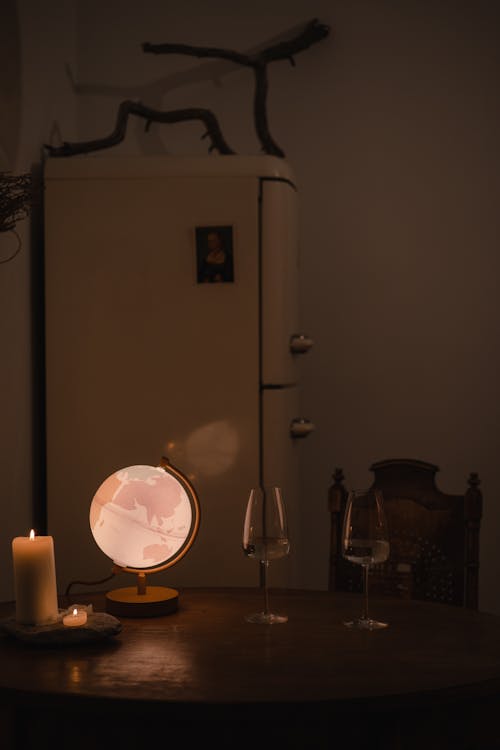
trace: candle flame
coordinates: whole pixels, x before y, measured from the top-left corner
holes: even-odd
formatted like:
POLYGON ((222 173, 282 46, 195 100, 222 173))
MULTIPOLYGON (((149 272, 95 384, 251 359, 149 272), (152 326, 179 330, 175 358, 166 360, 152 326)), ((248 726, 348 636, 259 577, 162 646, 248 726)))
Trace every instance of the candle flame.
POLYGON ((34 529, 31 529, 29 536, 30 540, 33 540, 35 538, 35 534, 34 529))
POLYGON ((74 608, 73 611, 73 616, 77 616, 78 613, 77 608, 74 608))

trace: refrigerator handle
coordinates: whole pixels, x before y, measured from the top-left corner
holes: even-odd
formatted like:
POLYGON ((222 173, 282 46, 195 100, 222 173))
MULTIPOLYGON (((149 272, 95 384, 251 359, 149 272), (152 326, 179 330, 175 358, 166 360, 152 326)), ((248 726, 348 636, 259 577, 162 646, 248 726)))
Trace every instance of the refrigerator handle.
POLYGON ((306 353, 310 350, 313 345, 313 339, 305 334, 297 333, 290 336, 290 351, 294 354, 301 354, 306 353))
POLYGON ((294 418, 290 425, 290 434, 292 438, 302 438, 307 437, 310 433, 314 431, 315 427, 314 423, 308 419, 304 418, 294 418))

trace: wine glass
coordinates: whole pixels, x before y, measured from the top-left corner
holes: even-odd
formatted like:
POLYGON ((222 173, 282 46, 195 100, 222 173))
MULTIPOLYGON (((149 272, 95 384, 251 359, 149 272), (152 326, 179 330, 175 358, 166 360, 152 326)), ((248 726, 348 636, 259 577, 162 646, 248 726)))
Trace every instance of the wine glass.
POLYGON ((249 495, 244 522, 242 543, 244 553, 247 557, 259 560, 261 564, 261 584, 264 590, 264 609, 245 616, 246 621, 254 623, 274 624, 287 622, 289 616, 272 612, 269 607, 268 574, 269 562, 286 556, 289 551, 289 544, 286 511, 281 488, 275 486, 252 488, 249 495))
POLYGON ((373 630, 387 627, 388 623, 375 620, 370 617, 368 610, 368 585, 369 569, 371 565, 381 563, 388 559, 390 550, 389 539, 382 491, 373 488, 366 490, 353 490, 349 494, 344 519, 342 538, 342 554, 348 560, 362 566, 363 570, 364 598, 363 612, 359 618, 343 622, 347 627, 356 629, 373 630))

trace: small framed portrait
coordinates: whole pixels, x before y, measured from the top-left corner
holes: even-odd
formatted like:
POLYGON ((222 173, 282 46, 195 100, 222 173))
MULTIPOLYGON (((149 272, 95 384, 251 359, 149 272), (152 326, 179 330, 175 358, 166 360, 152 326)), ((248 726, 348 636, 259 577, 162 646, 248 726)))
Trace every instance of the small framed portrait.
POLYGON ((195 228, 196 244, 196 257, 197 283, 229 283, 234 282, 233 232, 233 226, 201 226, 195 228))

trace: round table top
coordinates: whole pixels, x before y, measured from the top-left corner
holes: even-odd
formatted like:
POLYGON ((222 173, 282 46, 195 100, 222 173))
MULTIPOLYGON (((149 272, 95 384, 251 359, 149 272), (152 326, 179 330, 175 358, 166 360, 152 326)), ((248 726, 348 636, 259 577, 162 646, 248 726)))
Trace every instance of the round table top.
MULTIPOLYGON (((116 635, 97 643, 43 647, 23 643, 5 633, 0 638, 0 693, 14 692, 33 696, 107 699, 111 702, 187 707, 268 704, 345 705, 367 701, 392 704, 421 703, 500 694, 500 617, 448 605, 381 598, 371 602, 371 614, 390 623, 386 629, 375 631, 352 631, 342 622, 360 613, 362 603, 360 595, 320 591, 270 591, 271 607, 288 614, 288 623, 272 625, 246 623, 245 615, 263 606, 263 592, 257 589, 179 589, 179 611, 166 616, 142 618, 119 618, 123 629, 116 635)), ((104 592, 72 595, 73 602, 93 605, 95 611, 105 611, 104 592)), ((14 603, 0 604, 0 617, 12 616, 14 603)))

